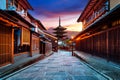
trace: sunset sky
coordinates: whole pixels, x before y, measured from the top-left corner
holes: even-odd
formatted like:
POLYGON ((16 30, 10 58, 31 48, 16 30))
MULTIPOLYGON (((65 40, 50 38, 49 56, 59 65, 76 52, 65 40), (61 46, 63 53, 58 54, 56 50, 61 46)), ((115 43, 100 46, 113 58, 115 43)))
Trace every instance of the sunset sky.
POLYGON ((62 21, 61 24, 63 26, 67 26, 69 27, 66 28, 70 28, 71 26, 70 26, 67 25, 72 25, 72 27, 71 31, 72 30, 78 30, 77 27, 74 27, 74 29, 73 29, 73 25, 79 25, 81 25, 76 22, 78 18, 83 10, 85 6, 88 2, 88 0, 27 0, 29 1, 31 5, 34 9, 35 10, 29 12, 36 18, 39 19, 42 23, 47 29, 53 27, 57 27, 58 25, 59 16, 60 16, 62 21))

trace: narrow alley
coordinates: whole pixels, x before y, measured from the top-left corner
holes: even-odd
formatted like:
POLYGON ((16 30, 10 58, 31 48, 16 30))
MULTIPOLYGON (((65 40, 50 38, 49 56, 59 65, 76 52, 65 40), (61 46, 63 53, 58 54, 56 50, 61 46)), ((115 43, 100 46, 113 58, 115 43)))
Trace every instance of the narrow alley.
POLYGON ((81 60, 71 55, 71 52, 59 50, 57 53, 55 53, 52 55, 38 62, 33 65, 32 65, 25 69, 18 71, 15 73, 11 74, 11 75, 6 77, 6 80, 109 80, 107 79, 103 76, 95 71, 89 67, 81 60))
POLYGON ((0 0, 0 80, 120 80, 120 0, 63 0, 0 0))

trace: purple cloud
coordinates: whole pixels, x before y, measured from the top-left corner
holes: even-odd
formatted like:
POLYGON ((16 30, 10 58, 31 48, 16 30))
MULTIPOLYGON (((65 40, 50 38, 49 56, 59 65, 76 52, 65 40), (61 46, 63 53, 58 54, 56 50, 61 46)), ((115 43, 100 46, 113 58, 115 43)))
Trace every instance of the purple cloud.
POLYGON ((34 0, 29 0, 30 4, 33 6, 34 10, 35 11, 30 13, 35 14, 37 15, 35 16, 39 15, 47 17, 58 17, 58 15, 62 15, 66 14, 67 15, 68 14, 81 13, 81 12, 84 8, 88 1, 89 0, 40 0, 32 1, 34 0))

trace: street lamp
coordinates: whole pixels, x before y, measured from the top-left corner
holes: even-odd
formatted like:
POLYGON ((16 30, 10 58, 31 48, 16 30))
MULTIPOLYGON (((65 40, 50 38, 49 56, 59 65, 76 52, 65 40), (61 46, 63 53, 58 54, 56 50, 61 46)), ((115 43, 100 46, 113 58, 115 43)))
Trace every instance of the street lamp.
POLYGON ((73 38, 75 37, 71 36, 72 45, 71 43, 72 47, 72 56, 74 56, 73 47, 73 38))
POLYGON ((55 49, 56 53, 58 50, 58 40, 55 40, 55 46, 56 44, 55 49))

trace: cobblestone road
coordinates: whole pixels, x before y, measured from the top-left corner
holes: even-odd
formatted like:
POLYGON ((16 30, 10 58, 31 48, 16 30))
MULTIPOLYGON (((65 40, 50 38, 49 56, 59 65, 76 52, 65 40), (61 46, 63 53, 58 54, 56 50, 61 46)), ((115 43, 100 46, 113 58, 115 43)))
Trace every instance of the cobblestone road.
POLYGON ((106 79, 102 76, 87 66, 81 61, 75 57, 71 56, 71 52, 65 51, 63 51, 59 50, 58 53, 55 53, 47 58, 45 58, 45 59, 38 62, 34 65, 20 72, 19 72, 12 76, 7 79, 8 80, 108 80, 106 79))

